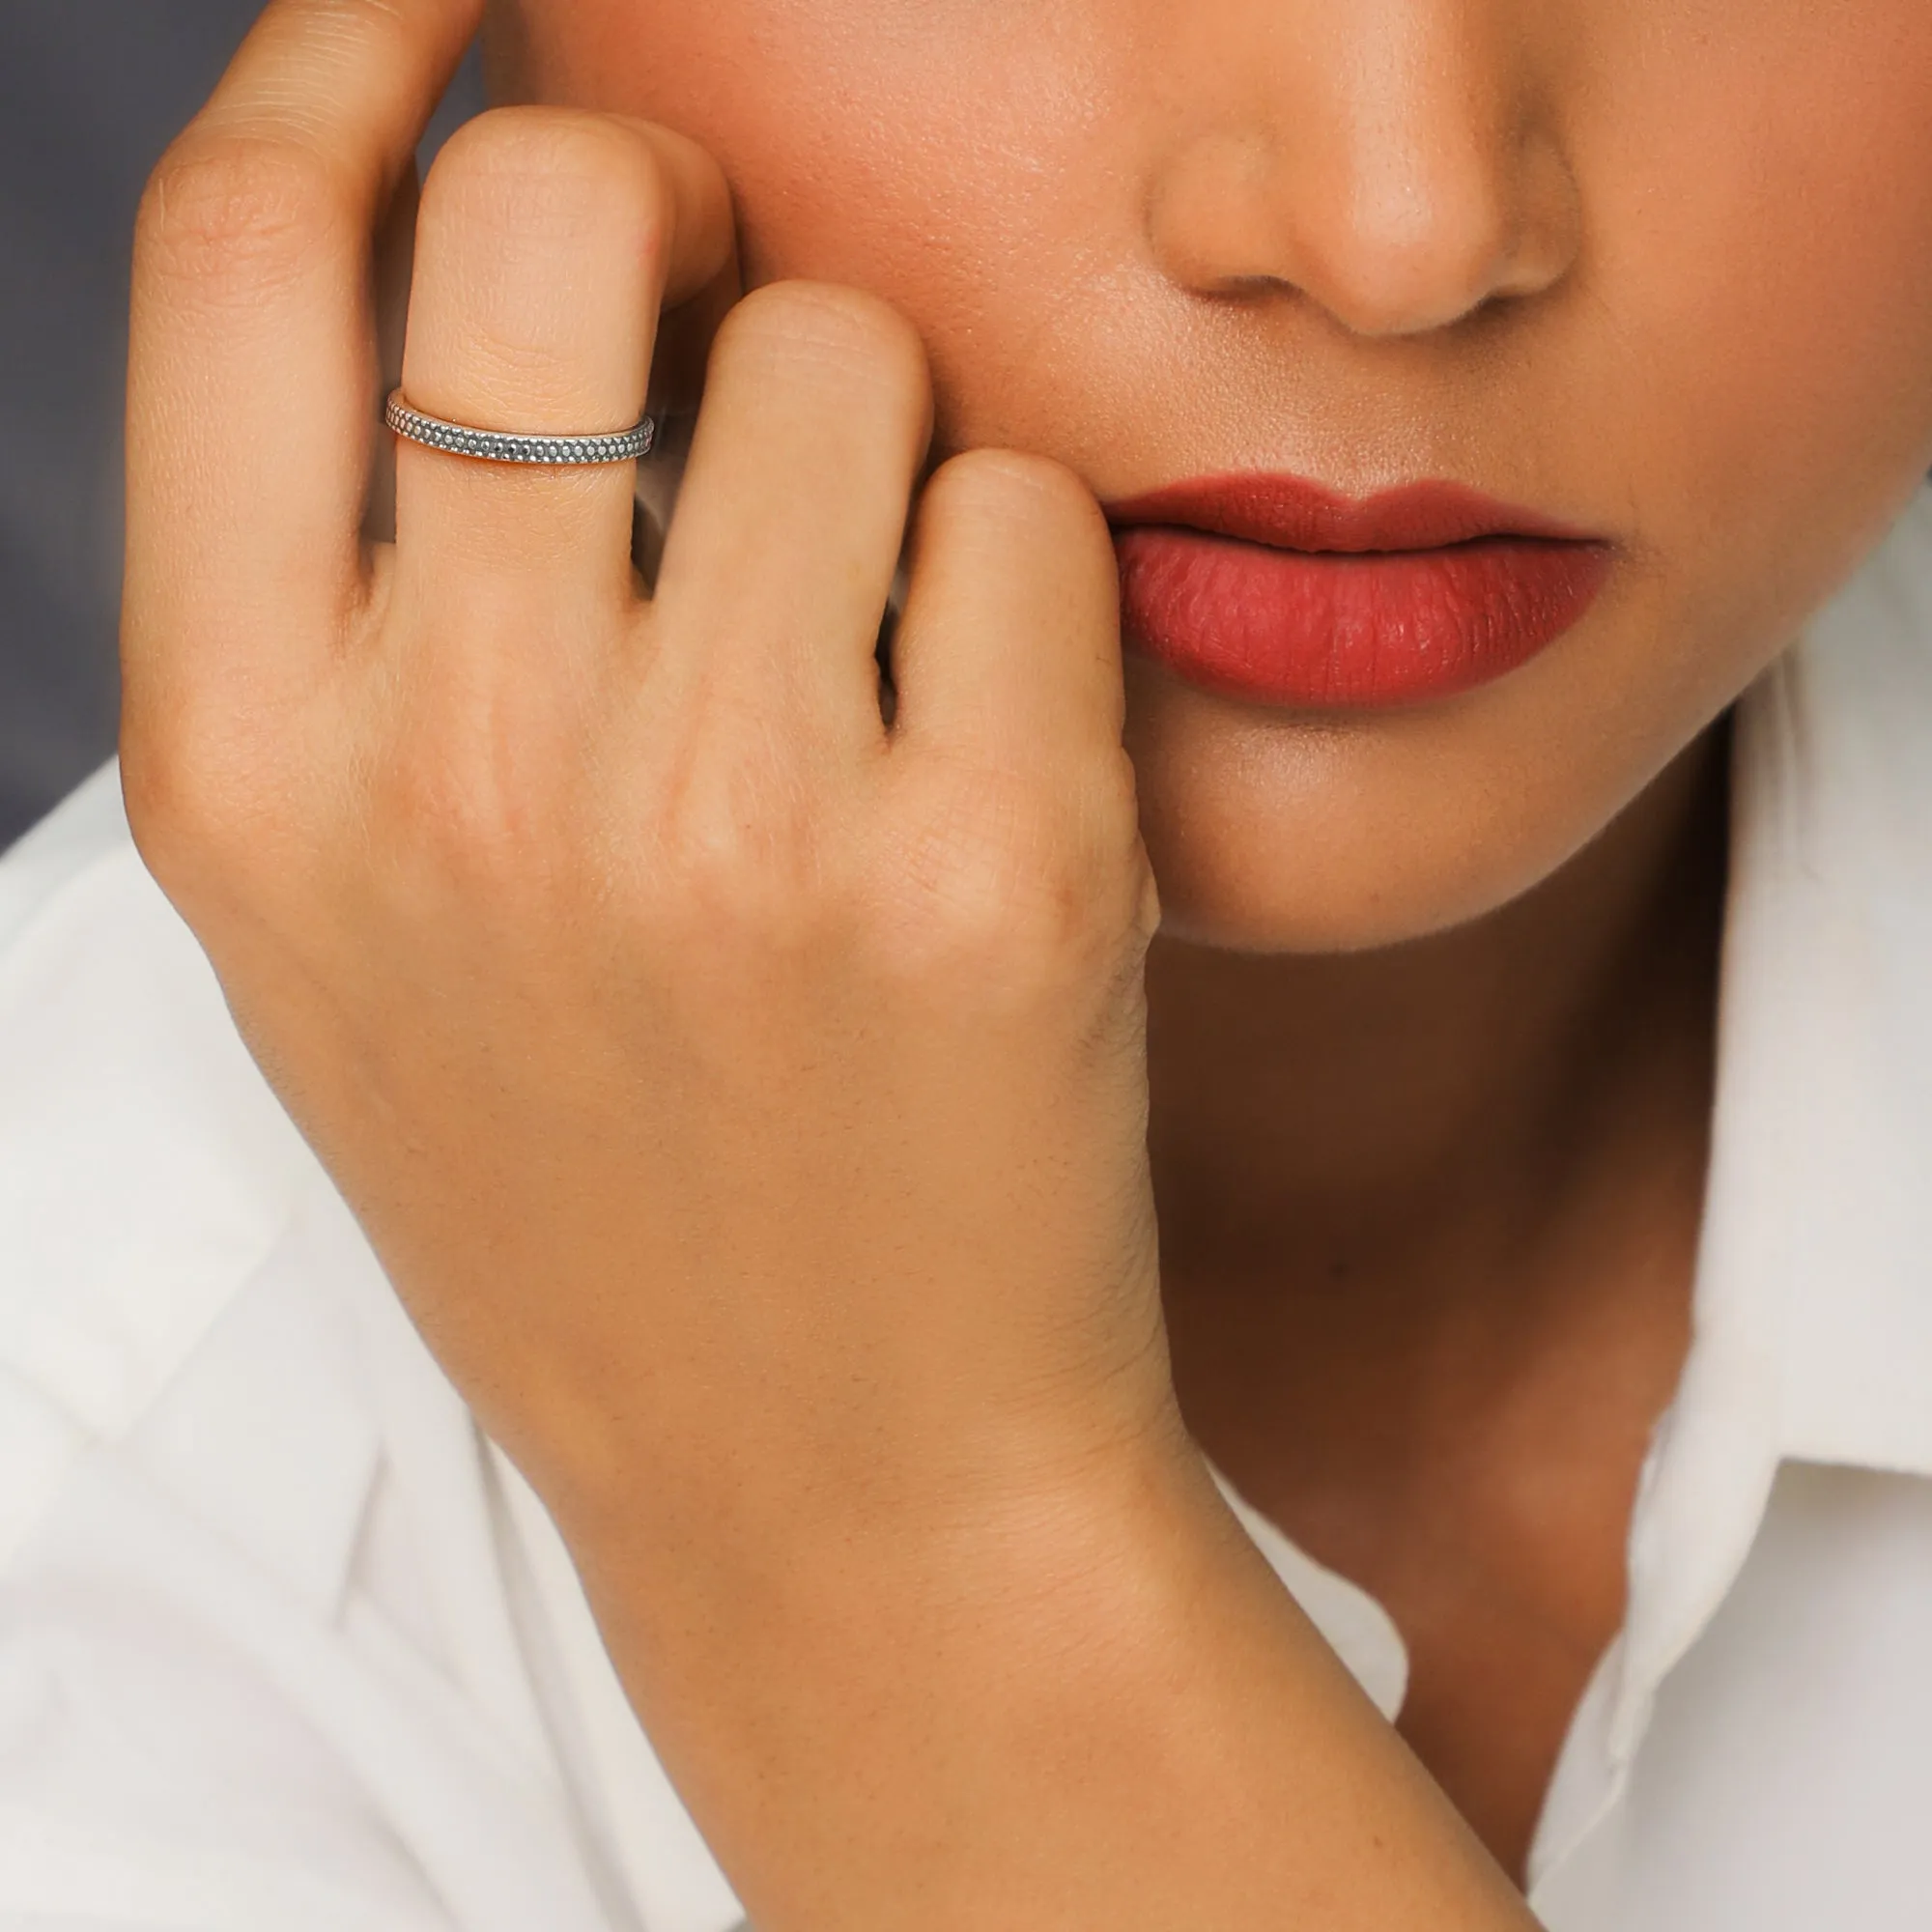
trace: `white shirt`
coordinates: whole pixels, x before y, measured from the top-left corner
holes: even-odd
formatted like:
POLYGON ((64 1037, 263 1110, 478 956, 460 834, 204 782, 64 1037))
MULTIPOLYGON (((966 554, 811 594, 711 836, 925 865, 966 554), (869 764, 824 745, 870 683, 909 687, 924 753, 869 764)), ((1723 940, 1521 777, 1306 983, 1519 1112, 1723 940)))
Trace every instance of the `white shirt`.
MULTIPOLYGON (((418 1342, 355 1225, 244 1054, 203 957, 135 858, 106 771, 0 862, 0 1927, 217 1932, 725 1932, 742 1915, 623 1699, 554 1527, 418 1342)), ((1928 1932, 1932 1919, 1932 497, 1923 491, 1889 542, 1742 705, 1714 1147, 1690 1359, 1647 1467, 1632 1528, 1629 1618, 1576 1713, 1532 1852, 1532 1901, 1553 1932, 1928 1932)), ((1389 1619, 1244 1508, 1248 1527, 1385 1712, 1400 1705, 1406 1663, 1389 1619)))

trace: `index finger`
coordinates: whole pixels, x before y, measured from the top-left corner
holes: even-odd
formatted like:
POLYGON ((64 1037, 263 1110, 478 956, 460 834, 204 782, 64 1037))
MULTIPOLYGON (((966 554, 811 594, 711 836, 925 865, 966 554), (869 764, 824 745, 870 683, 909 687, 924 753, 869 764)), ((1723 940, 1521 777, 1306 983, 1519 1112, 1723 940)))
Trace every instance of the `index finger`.
POLYGON ((256 648, 265 624, 274 623, 277 658, 296 646, 288 613, 313 611, 330 632, 361 588, 359 525, 376 420, 378 371, 372 287, 373 235, 426 123, 477 24, 481 0, 272 0, 203 111, 172 147, 151 180, 137 228, 128 381, 128 565, 123 657, 130 705, 207 668, 209 657, 256 648))

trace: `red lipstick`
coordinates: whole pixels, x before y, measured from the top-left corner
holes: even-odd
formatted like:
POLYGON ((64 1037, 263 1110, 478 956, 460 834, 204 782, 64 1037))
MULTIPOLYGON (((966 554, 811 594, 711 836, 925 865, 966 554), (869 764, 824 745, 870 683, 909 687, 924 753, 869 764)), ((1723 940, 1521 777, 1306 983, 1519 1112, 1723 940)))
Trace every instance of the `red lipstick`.
POLYGON ((1611 557, 1606 542, 1459 485, 1428 480, 1353 500, 1295 476, 1243 473, 1179 483, 1109 506, 1120 568, 1126 641, 1196 685, 1254 702, 1302 709, 1376 709, 1436 699, 1489 682, 1524 663, 1580 618, 1603 586, 1611 557))

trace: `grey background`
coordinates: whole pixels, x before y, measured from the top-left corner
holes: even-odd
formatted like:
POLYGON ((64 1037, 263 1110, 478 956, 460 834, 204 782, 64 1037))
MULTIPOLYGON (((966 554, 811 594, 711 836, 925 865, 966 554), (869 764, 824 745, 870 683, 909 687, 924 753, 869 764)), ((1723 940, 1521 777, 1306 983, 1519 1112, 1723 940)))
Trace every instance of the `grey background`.
MULTIPOLYGON (((195 111, 258 10, 262 0, 0 0, 0 847, 11 840, 112 751, 116 709, 115 641, 120 572, 120 428, 130 229, 143 180, 169 139, 195 111)), ((473 59, 440 114, 429 144, 481 101, 473 59)))

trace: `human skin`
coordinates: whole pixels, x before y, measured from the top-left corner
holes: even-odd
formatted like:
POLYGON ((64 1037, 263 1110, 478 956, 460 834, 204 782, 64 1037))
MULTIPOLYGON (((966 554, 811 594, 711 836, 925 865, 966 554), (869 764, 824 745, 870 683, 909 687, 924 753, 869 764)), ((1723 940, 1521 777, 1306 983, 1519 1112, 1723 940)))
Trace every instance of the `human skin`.
POLYGON ((1127 728, 1168 939, 1154 958, 1154 1147, 1169 1328, 1188 1424, 1253 1498, 1393 1608, 1412 1647, 1405 1731, 1511 1870, 1520 1871, 1550 1768, 1582 1685, 1622 1617, 1624 1535, 1638 1467, 1682 1359, 1702 1179, 1721 868, 1721 750, 1699 736, 1879 530, 1932 455, 1932 171, 1923 137, 1932 75, 1923 8, 1604 1, 1571 6, 1048 4, 962 8, 849 0, 687 7, 657 0, 521 1, 498 10, 495 81, 507 96, 619 106, 680 128, 720 158, 731 183, 749 280, 805 274, 871 289, 915 322, 933 363, 940 446, 1011 445, 1058 457, 1108 501, 1204 472, 1294 469, 1357 495, 1423 474, 1464 480, 1615 541, 1612 592, 1541 659, 1484 691, 1403 713, 1292 715, 1210 696, 1130 656, 1127 728), (1822 206, 1870 207, 1874 224, 1820 219, 1822 206))
POLYGON ((1398 715, 1286 716, 1207 697, 1130 658, 1130 742, 1166 932, 1273 952, 1369 947, 1439 930, 1516 897, 1599 833, 1747 683, 1883 529, 1932 456, 1932 178, 1922 134, 1932 87, 1932 25, 1912 0, 1822 9, 1804 0, 1380 0, 1340 8, 1316 0, 522 0, 500 74, 516 93, 641 114, 690 134, 721 160, 731 185, 748 282, 802 275, 871 290, 915 323, 932 363, 939 448, 1009 447, 1054 456, 1108 502, 1181 478, 1245 469, 1294 470, 1356 496, 1421 475, 1466 481, 1616 543, 1611 589, 1553 649, 1488 689, 1398 715))
POLYGON ((624 478, 510 474, 402 448, 393 548, 361 542, 378 372, 368 242, 470 14, 458 0, 280 0, 149 195, 138 260, 130 432, 126 785, 142 849, 209 949, 247 1039, 346 1193, 442 1364, 558 1516, 633 1699, 760 1925, 1520 1925, 1521 1907, 1430 1780, 1337 1673, 1204 1483, 1188 1429, 1283 1519, 1383 1590, 1417 1641, 1420 1748, 1495 1852, 1517 1868, 1555 1732, 1615 1609, 1634 1461, 1680 1357, 1708 1087, 1719 760, 1704 729, 1882 526, 1932 451, 1932 26, 1915 4, 1401 8, 535 5, 503 24, 498 71, 526 96, 644 115, 689 138, 550 108, 490 118, 451 146, 425 192, 403 380, 418 405, 466 420, 563 430, 626 421, 640 402, 662 288, 709 327, 742 274, 765 288, 718 335, 694 458, 652 601, 635 600, 624 478), (1102 498, 1208 469, 1296 468, 1351 493, 1429 472, 1478 483, 1610 540, 1612 584, 1581 625, 1519 672, 1449 702, 1377 717, 1285 717, 1204 696, 1119 652, 1102 498), (1581 1602, 1531 1605, 1554 1662, 1499 1727, 1492 1605, 1411 1554, 1444 1505, 1481 1580, 1582 1571, 1581 1602), (952 450, 921 497, 892 727, 879 721, 870 652, 909 494, 952 450), (1581 1470, 1579 1522, 1553 1525, 1480 1458, 1443 1456, 1479 1416, 1522 1464, 1581 1470), (257 433, 271 410, 315 459, 293 476, 257 433), (1151 1114, 1141 1023, 1156 879, 1151 1114), (1376 1374, 1393 1362, 1412 1399, 1392 1421, 1376 1374))

